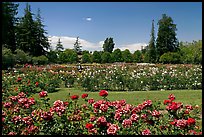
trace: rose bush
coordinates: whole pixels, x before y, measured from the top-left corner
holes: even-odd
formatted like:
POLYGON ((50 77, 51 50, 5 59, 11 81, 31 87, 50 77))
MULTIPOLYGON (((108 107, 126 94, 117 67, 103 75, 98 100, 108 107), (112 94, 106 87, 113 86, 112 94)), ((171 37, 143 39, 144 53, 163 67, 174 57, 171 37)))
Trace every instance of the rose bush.
POLYGON ((2 134, 5 135, 194 135, 201 135, 202 131, 197 122, 200 118, 197 116, 200 112, 197 106, 185 105, 181 102, 175 102, 176 98, 172 93, 168 97, 168 102, 164 100, 164 105, 166 106, 166 110, 162 109, 162 102, 158 101, 145 100, 145 101, 137 105, 128 104, 125 100, 108 101, 108 91, 102 90, 98 93, 101 93, 102 99, 96 101, 92 98, 88 98, 88 94, 81 97, 84 101, 84 104, 80 105, 76 102, 81 98, 77 95, 68 96, 67 101, 56 100, 51 106, 48 104, 49 94, 44 91, 41 91, 38 99, 28 98, 26 94, 22 92, 19 93, 15 96, 10 96, 2 102, 3 106, 2 111, 2 134))

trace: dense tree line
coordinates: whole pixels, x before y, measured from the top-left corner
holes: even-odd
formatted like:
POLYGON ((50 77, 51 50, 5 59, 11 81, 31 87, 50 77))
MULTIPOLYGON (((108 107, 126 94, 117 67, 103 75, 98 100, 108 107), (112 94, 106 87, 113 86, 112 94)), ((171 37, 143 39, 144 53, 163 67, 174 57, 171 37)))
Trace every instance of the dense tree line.
POLYGON ((82 51, 81 47, 82 47, 78 37, 77 37, 72 49, 64 49, 63 44, 59 39, 55 49, 51 49, 50 44, 46 35, 47 33, 40 14, 40 8, 36 15, 31 12, 31 8, 29 4, 27 4, 24 10, 24 17, 16 17, 17 13, 18 4, 11 2, 3 2, 2 5, 2 58, 3 68, 13 67, 16 63, 21 64, 30 63, 40 65, 40 64, 55 63, 79 63, 77 62, 86 63, 112 63, 116 62, 137 63, 185 63, 202 64, 202 40, 190 42, 178 42, 176 35, 177 28, 173 21, 173 19, 165 14, 163 14, 161 19, 158 21, 157 25, 159 25, 158 29, 157 38, 155 36, 154 23, 154 19, 152 22, 152 26, 150 34, 150 39, 149 43, 145 48, 141 50, 137 50, 132 53, 127 49, 122 52, 119 48, 115 48, 115 44, 112 37, 106 38, 102 47, 103 51, 95 51, 91 52, 86 50, 82 51))

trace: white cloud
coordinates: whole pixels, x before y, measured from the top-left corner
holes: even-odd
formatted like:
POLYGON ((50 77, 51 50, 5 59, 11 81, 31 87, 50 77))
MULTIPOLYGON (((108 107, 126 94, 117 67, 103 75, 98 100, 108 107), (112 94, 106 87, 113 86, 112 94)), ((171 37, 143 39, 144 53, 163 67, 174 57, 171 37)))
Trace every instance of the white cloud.
POLYGON ((87 17, 85 18, 87 21, 91 21, 93 19, 91 17, 87 17))
POLYGON ((137 50, 141 50, 143 48, 147 46, 147 44, 145 43, 134 43, 132 44, 122 45, 119 47, 122 51, 126 49, 129 49, 131 53, 132 53, 137 50))
MULTIPOLYGON (((48 39, 50 40, 51 46, 54 50, 56 46, 59 38, 60 38, 60 42, 61 41, 64 48, 65 49, 69 48, 72 49, 73 49, 74 44, 76 41, 76 37, 60 36, 50 36, 48 39)), ((103 40, 96 43, 93 43, 88 41, 84 39, 79 38, 79 42, 81 43, 82 49, 82 50, 95 51, 102 51, 103 49, 102 47, 104 42, 103 40)), ((141 50, 142 45, 143 47, 143 48, 148 45, 145 43, 136 43, 124 45, 117 45, 117 42, 116 44, 117 48, 116 46, 114 49, 118 48, 122 50, 120 51, 126 50, 124 49, 129 49, 131 53, 132 53, 137 50, 141 50)))
MULTIPOLYGON (((55 49, 56 46, 59 38, 60 38, 60 42, 61 41, 64 48, 65 49, 69 48, 72 49, 73 49, 74 45, 74 44, 76 41, 76 37, 60 36, 50 36, 49 39, 52 48, 55 49)), ((93 51, 98 50, 98 51, 102 50, 101 47, 102 47, 100 43, 93 43, 83 39, 79 38, 79 42, 81 43, 82 49, 82 50, 86 50, 93 51)))

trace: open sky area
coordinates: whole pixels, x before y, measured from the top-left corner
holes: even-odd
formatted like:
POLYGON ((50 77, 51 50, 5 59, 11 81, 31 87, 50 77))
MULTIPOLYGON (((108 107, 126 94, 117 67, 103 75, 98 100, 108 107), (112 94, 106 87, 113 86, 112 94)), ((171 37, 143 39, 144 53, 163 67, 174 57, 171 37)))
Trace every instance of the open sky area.
MULTIPOLYGON (((59 38, 60 38, 64 48, 72 48, 77 36, 78 36, 83 50, 87 50, 91 51, 98 50, 98 51, 102 50, 102 45, 104 40, 108 37, 112 37, 115 43, 115 49, 119 47, 122 51, 127 48, 132 52, 136 50, 140 50, 141 46, 145 46, 149 43, 152 20, 154 19, 155 33, 157 39, 158 24, 157 26, 158 21, 162 18, 162 14, 166 14, 172 18, 175 24, 177 24, 177 37, 179 41, 184 41, 191 42, 194 40, 202 40, 202 2, 28 2, 31 6, 31 12, 36 14, 38 7, 41 11, 41 15, 43 19, 43 24, 46 24, 45 29, 48 33, 49 39, 53 48, 54 48, 59 38)), ((19 4, 18 11, 18 17, 22 17, 24 15, 24 11, 27 2, 16 2, 19 4)))

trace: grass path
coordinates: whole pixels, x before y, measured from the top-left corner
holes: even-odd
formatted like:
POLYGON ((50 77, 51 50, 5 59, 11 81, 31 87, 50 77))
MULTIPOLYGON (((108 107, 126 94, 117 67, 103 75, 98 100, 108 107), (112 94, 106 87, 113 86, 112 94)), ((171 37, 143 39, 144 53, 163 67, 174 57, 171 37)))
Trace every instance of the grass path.
MULTIPOLYGON (((149 99, 153 101, 157 100, 161 100, 163 103, 163 100, 168 99, 168 95, 170 94, 174 94, 176 97, 176 102, 181 102, 185 105, 187 104, 196 105, 196 104, 200 106, 202 105, 202 90, 173 90, 169 91, 141 91, 123 92, 119 92, 121 91, 115 92, 109 92, 108 99, 112 101, 117 100, 125 99, 127 103, 133 104, 136 105, 143 102, 145 100, 149 99)), ((60 88, 58 92, 50 93, 48 93, 48 96, 50 99, 49 103, 52 103, 57 100, 67 101, 65 100, 69 98, 68 96, 70 92, 70 95, 75 95, 75 94, 80 96, 80 98, 83 93, 88 93, 89 95, 88 99, 89 98, 93 98, 96 100, 103 99, 99 96, 98 92, 86 92, 82 90, 73 88, 60 88)), ((84 100, 80 99, 79 99, 79 103, 82 104, 84 100)), ((37 93, 33 96, 36 98, 39 98, 37 93)))

